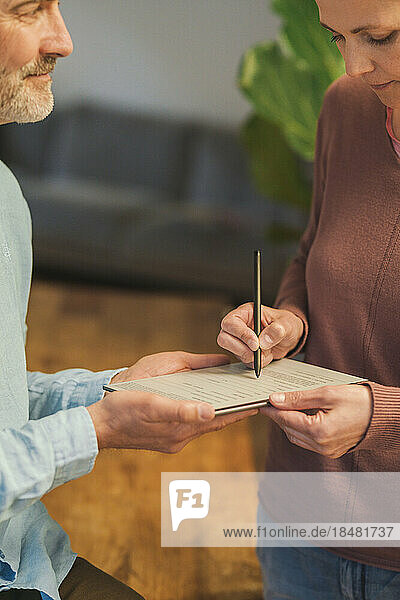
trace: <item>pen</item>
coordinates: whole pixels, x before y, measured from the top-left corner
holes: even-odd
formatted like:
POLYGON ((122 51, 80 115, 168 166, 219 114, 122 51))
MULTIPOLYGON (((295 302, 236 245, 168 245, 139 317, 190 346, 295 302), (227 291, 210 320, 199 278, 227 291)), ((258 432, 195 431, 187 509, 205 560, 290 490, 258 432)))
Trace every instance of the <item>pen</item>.
MULTIPOLYGON (((258 338, 261 331, 261 251, 257 250, 254 253, 254 302, 253 309, 254 331, 258 338)), ((254 353, 254 370, 257 378, 261 375, 261 348, 259 347, 254 353)))

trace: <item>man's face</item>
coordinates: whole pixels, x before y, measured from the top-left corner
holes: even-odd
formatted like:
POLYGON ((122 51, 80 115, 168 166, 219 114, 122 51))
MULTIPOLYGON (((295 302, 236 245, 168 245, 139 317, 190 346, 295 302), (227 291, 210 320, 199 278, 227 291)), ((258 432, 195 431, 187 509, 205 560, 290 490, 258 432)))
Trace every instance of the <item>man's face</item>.
POLYGON ((319 7, 321 23, 326 24, 333 34, 333 39, 336 43, 345 61, 347 74, 353 77, 359 77, 370 86, 384 104, 396 108, 400 108, 400 0, 316 0, 319 7))
POLYGON ((54 70, 57 58, 68 56, 73 51, 72 41, 61 16, 57 0, 0 0, 0 124, 12 122, 22 123, 39 121, 47 117, 54 108, 54 100, 51 88, 52 81, 49 73, 54 70))

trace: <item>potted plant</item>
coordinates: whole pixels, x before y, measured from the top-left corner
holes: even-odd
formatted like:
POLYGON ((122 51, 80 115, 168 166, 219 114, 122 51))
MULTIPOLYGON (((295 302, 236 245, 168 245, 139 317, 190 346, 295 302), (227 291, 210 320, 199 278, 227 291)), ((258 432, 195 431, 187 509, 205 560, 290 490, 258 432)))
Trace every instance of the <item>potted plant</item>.
MULTIPOLYGON (((253 112, 245 124, 242 133, 242 138, 250 156, 250 167, 258 190, 274 201, 293 206, 308 214, 312 195, 312 184, 309 167, 313 159, 317 123, 325 92, 329 85, 344 72, 343 60, 335 44, 331 42, 330 35, 319 23, 318 9, 314 0, 271 0, 272 9, 281 16, 282 22, 277 40, 258 44, 247 51, 241 61, 238 77, 239 87, 252 104, 253 112)), ((269 239, 287 242, 299 238, 300 231, 276 224, 267 231, 269 239)))

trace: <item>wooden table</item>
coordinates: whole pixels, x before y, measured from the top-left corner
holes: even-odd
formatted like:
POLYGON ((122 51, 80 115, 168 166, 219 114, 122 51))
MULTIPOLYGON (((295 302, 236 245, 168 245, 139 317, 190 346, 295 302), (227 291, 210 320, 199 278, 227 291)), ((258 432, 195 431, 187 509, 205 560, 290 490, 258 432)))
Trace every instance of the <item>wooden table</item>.
MULTIPOLYGON (((258 416, 193 442, 177 455, 164 455, 153 452, 108 450, 101 453, 91 474, 54 490, 43 499, 49 511, 70 535, 73 549, 94 564, 135 588, 149 600, 178 600, 209 599, 258 600, 262 598, 260 573, 254 549, 160 548, 160 475, 162 471, 252 471, 261 469, 266 437, 264 420, 258 416)), ((196 352, 212 352, 218 349, 215 341, 221 316, 230 308, 223 297, 142 292, 37 282, 33 285, 28 322, 29 326, 27 353, 29 369, 50 372, 72 367, 82 367, 99 370, 132 364, 141 356, 157 352, 178 349, 196 352)))

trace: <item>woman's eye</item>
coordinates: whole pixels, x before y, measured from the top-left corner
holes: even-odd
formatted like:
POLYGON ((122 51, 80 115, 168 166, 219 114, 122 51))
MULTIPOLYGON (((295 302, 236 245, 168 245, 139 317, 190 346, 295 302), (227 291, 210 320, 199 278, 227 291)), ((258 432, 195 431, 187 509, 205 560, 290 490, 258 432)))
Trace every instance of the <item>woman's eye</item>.
MULTIPOLYGON (((368 35, 366 39, 369 44, 373 46, 383 46, 392 42, 397 38, 399 31, 394 31, 384 38, 375 38, 370 35, 368 35)), ((330 41, 333 43, 343 40, 343 35, 336 34, 332 36, 330 41)))
POLYGON ((394 41, 395 37, 397 37, 397 31, 393 31, 393 32, 384 38, 373 38, 372 36, 368 36, 367 40, 369 44, 376 46, 378 46, 388 44, 393 41, 394 41))
POLYGON ((336 34, 334 35, 333 35, 330 41, 332 42, 330 43, 334 43, 337 42, 341 39, 342 39, 343 36, 341 35, 336 34))

